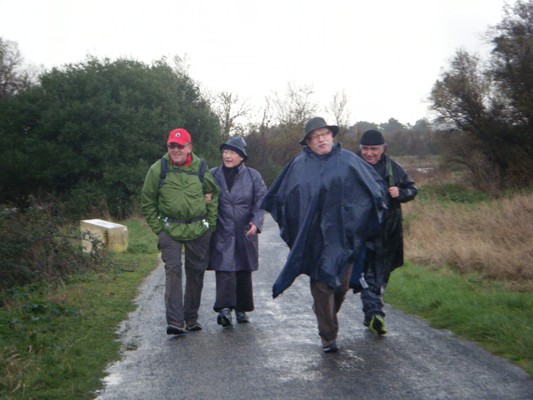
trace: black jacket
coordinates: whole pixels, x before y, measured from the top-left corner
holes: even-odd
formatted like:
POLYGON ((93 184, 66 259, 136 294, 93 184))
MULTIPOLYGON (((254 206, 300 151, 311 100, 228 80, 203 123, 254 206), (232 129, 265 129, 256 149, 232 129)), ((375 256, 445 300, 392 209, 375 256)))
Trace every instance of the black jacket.
MULTIPOLYGON (((384 179, 388 187, 395 186, 399 188, 399 197, 393 198, 387 194, 387 208, 383 215, 383 222, 380 231, 367 242, 366 247, 366 258, 364 261, 360 259, 359 262, 363 262, 366 273, 370 273, 374 274, 377 285, 380 287, 388 282, 391 272, 404 264, 403 235, 403 219, 401 205, 414 199, 418 192, 415 183, 412 179, 398 163, 390 158, 385 153, 377 164, 372 166, 377 173, 384 179)), ((358 277, 352 275, 351 284, 356 290, 360 289, 358 281, 358 277)))

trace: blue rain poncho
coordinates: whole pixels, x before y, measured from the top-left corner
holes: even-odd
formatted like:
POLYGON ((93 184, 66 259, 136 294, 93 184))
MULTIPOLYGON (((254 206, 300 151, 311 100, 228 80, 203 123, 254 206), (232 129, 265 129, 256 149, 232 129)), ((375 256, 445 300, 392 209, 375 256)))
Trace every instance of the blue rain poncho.
POLYGON ((347 268, 357 257, 360 248, 370 234, 374 233, 379 225, 384 206, 386 184, 372 168, 355 154, 341 148, 340 144, 335 144, 331 152, 325 155, 318 155, 306 147, 291 161, 286 165, 269 190, 261 207, 270 213, 280 228, 280 235, 290 249, 286 262, 273 286, 273 297, 276 297, 289 287, 300 274, 307 274, 311 279, 320 281, 335 289, 341 285, 342 278, 347 268))

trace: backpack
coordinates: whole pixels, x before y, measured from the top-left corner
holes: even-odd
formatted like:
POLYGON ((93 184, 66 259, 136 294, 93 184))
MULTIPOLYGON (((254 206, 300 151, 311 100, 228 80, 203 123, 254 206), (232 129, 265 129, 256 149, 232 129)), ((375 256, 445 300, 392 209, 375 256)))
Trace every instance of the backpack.
POLYGON ((161 168, 160 177, 159 190, 163 186, 167 173, 175 173, 173 172, 181 173, 185 173, 191 175, 197 175, 203 187, 205 193, 204 179, 204 175, 207 168, 207 164, 205 160, 201 159, 200 166, 198 172, 187 171, 180 169, 168 169, 168 161, 165 157, 161 157, 161 168))

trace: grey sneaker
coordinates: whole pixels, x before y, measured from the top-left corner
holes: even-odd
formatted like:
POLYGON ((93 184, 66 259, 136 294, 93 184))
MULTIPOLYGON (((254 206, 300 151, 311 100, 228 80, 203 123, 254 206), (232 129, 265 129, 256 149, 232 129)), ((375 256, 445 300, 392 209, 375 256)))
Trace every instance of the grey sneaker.
POLYGON ((200 323, 196 320, 189 320, 187 321, 186 322, 186 329, 189 331, 198 331, 202 330, 202 327, 200 323))
POLYGON ((182 322, 171 321, 167 326, 166 334, 171 335, 183 335, 187 333, 186 329, 185 328, 185 324, 182 322))
POLYGON ((232 325, 232 321, 231 310, 228 308, 223 308, 219 313, 217 317, 217 322, 218 324, 224 326, 222 327, 227 327, 232 325))
POLYGON ((236 319, 238 323, 248 323, 249 321, 249 319, 246 313, 244 312, 236 312, 236 319))

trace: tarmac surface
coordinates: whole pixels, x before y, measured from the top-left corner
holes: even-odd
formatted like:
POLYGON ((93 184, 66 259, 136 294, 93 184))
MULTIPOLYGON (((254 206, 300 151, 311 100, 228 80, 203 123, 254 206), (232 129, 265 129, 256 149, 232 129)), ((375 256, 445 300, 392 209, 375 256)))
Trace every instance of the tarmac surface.
POLYGON ((340 330, 337 342, 340 349, 339 353, 327 354, 322 352, 313 311, 308 276, 300 276, 288 290, 273 301, 271 294, 272 285, 286 258, 288 249, 280 239, 275 222, 267 215, 263 232, 260 236, 260 269, 253 274, 255 307, 248 324, 236 324, 225 329, 216 324, 216 314, 213 310, 215 291, 214 271, 206 271, 200 318, 204 330, 179 337, 167 336, 164 312, 164 267, 160 264, 142 285, 137 301, 138 307, 119 328, 124 358, 108 367, 104 390, 97 394, 99 400, 124 399, 338 399, 467 399, 472 400, 533 399, 533 379, 523 370, 504 359, 490 354, 475 344, 459 339, 449 332, 430 328, 426 322, 386 306, 388 335, 378 337, 364 327, 359 296, 349 292, 339 315, 340 330))

